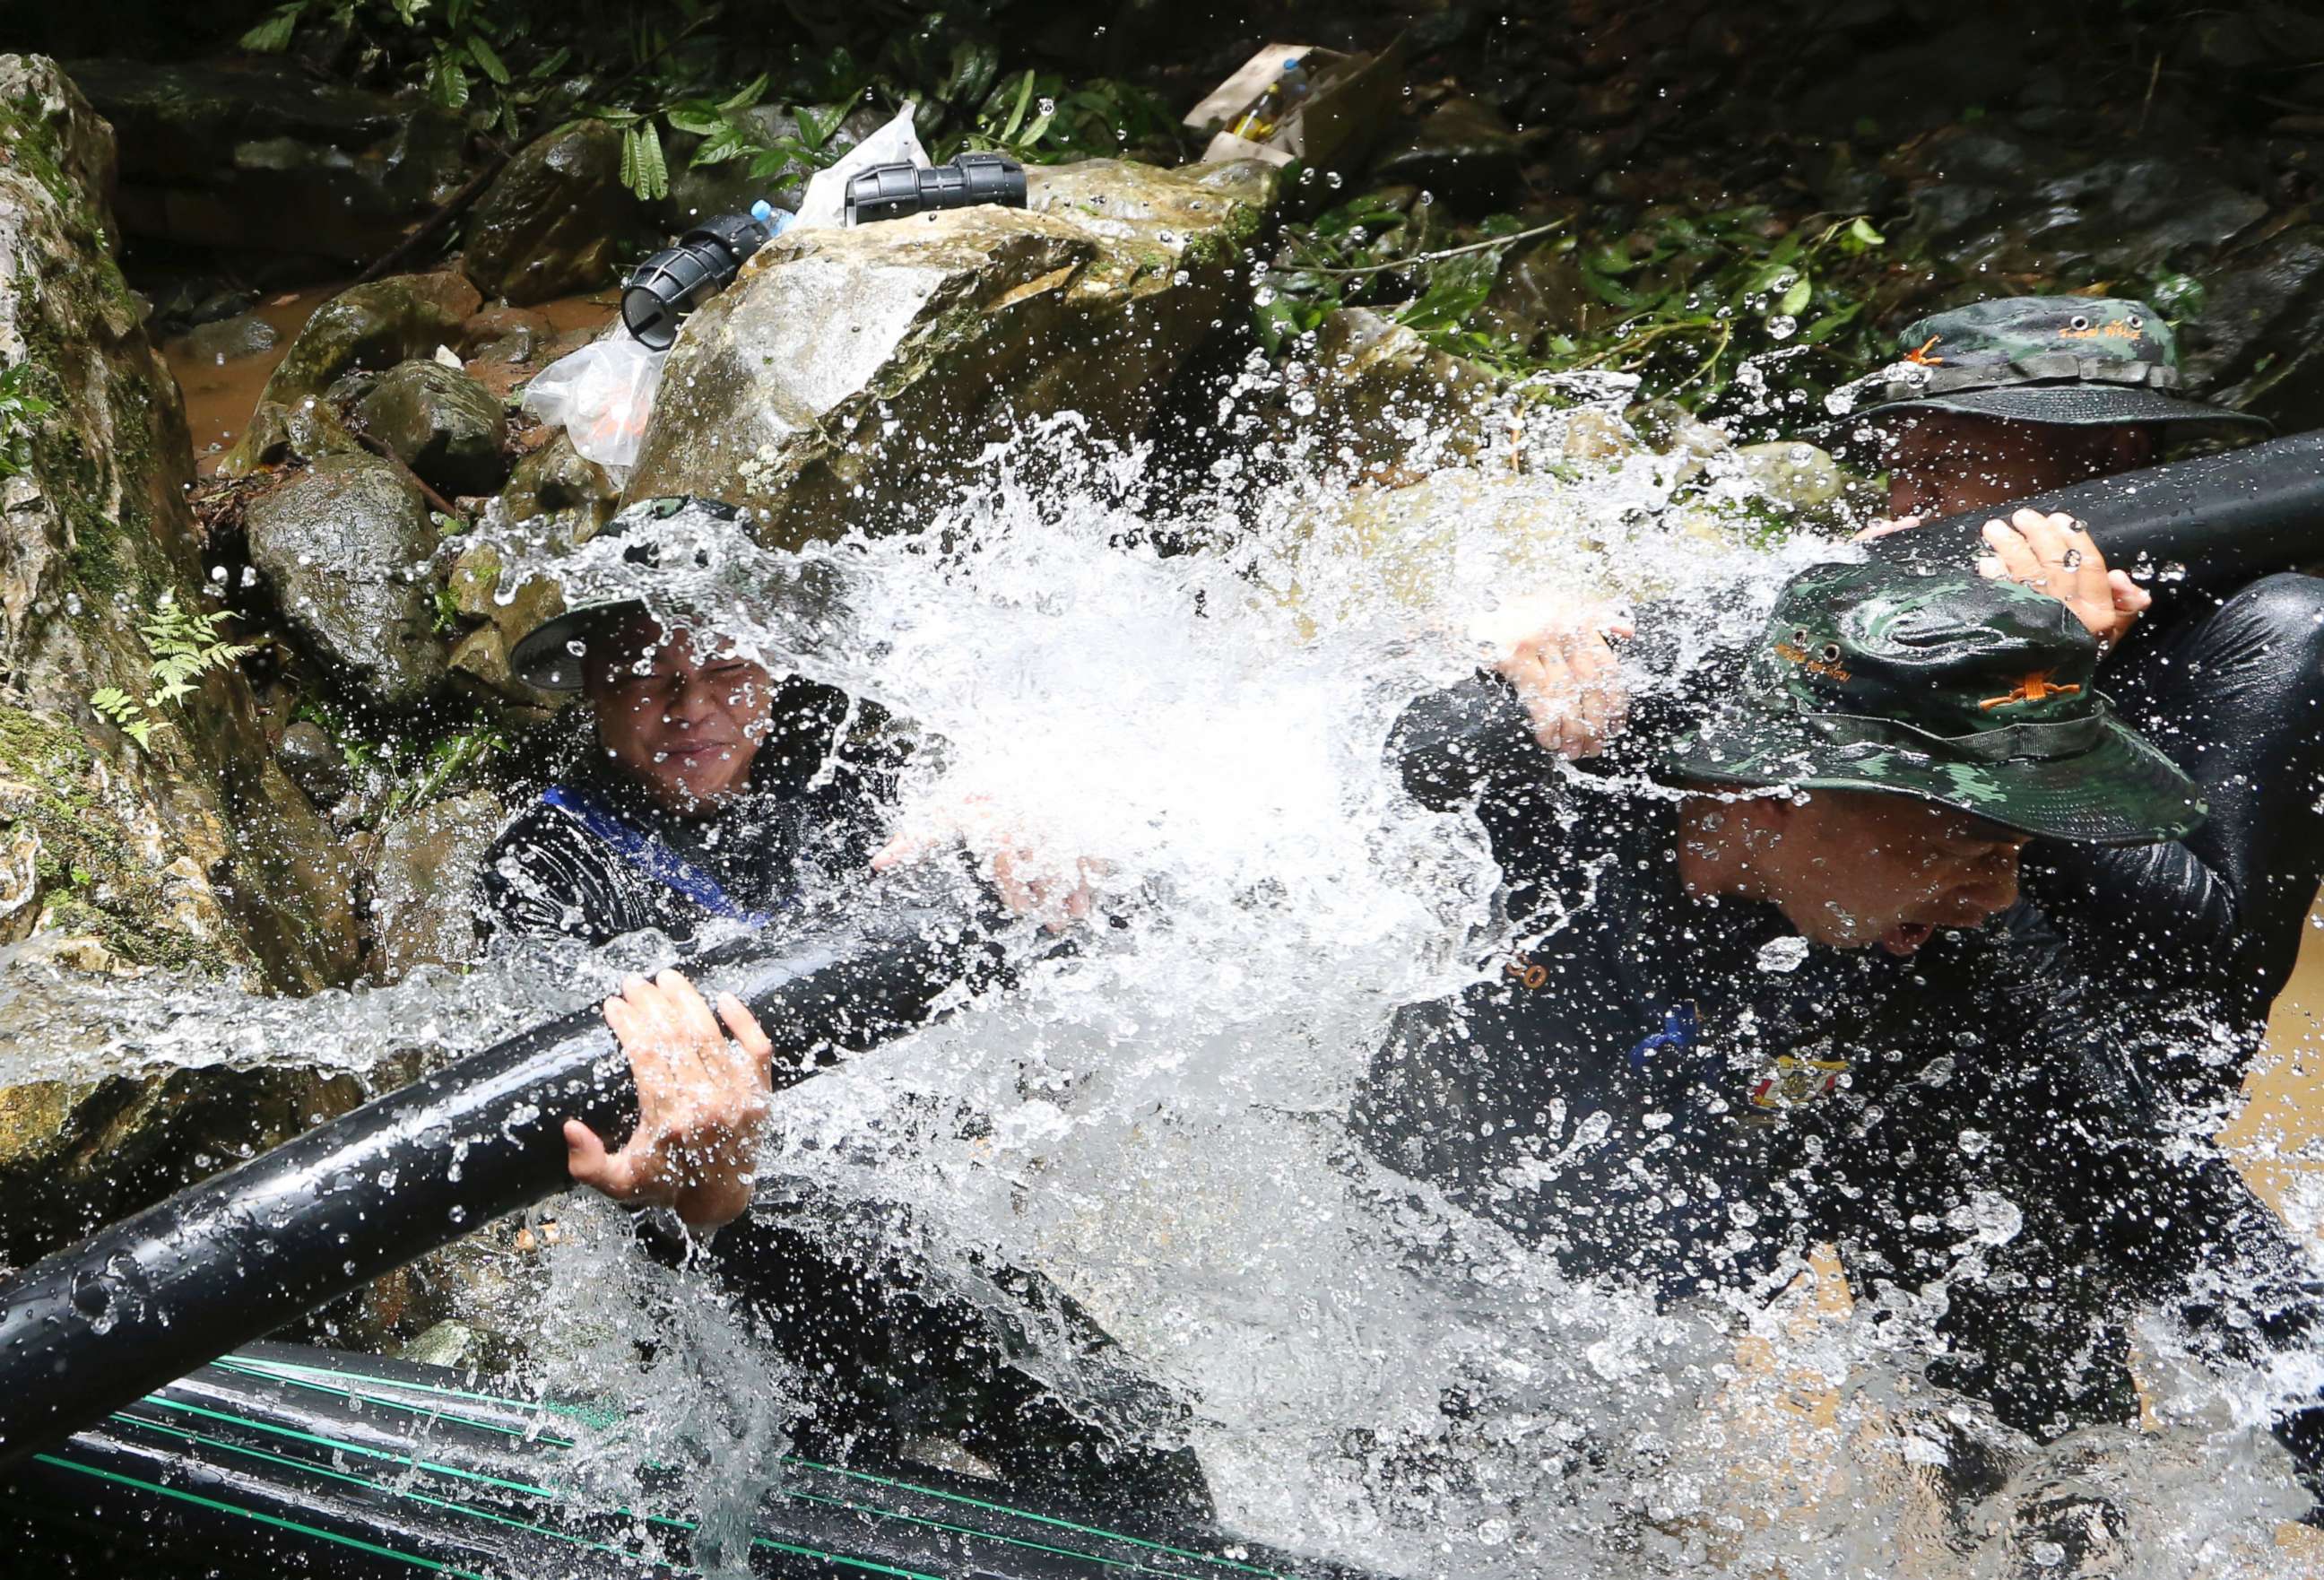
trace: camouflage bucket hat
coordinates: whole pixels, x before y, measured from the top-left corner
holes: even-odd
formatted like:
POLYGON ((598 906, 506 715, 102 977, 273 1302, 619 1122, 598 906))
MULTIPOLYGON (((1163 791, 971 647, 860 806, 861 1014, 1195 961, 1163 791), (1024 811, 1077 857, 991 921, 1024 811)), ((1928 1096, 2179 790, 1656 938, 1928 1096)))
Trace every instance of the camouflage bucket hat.
POLYGON ((2072 297, 2024 297, 1988 300, 1922 319, 1904 330, 1896 361, 1846 387, 1835 398, 1848 425, 1915 411, 1952 411, 2023 421, 2069 426, 2133 424, 2203 425, 2224 437, 2252 438, 2272 431, 2265 420, 2185 397, 2175 335, 2170 327, 2144 303, 2127 300, 2072 297))
POLYGON ((1823 565, 1802 573, 1784 587, 1765 635, 1748 658, 1739 688, 1720 713, 1670 749, 1664 766, 1683 778, 1741 786, 1856 790, 1901 794, 1949 807, 2023 833, 2089 845, 2134 845, 2181 837, 2199 825, 2206 810, 2193 784, 2160 752, 2117 720, 2094 684, 2098 642, 2063 602, 2014 584, 1966 571, 1929 574, 1881 565, 1823 565))
MULTIPOLYGON (((647 608, 642 598, 625 596, 596 599, 572 605, 537 626, 517 643, 510 654, 511 673, 525 683, 543 691, 567 693, 580 691, 589 642, 647 608)), ((744 512, 723 501, 675 494, 644 501, 621 511, 592 539, 618 538, 627 541, 621 558, 625 563, 662 570, 666 532, 659 530, 682 513, 730 522, 744 521, 744 512)), ((696 566, 706 564, 706 556, 696 550, 696 566)))

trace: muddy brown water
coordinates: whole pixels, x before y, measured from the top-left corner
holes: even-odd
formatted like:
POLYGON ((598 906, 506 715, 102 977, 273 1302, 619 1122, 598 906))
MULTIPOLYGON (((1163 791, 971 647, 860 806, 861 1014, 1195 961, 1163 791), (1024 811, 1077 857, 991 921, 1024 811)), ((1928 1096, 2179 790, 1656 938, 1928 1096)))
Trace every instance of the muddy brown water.
MULTIPOLYGON (((226 450, 240 437, 267 381, 306 322, 321 305, 347 287, 345 282, 268 297, 253 311, 278 332, 275 345, 263 352, 235 358, 203 357, 185 336, 163 344, 163 356, 183 394, 198 472, 208 476, 226 450)), ((525 310, 546 319, 553 335, 593 334, 612 320, 619 304, 611 291, 558 299, 525 310)), ((526 371, 537 374, 546 358, 526 371)))

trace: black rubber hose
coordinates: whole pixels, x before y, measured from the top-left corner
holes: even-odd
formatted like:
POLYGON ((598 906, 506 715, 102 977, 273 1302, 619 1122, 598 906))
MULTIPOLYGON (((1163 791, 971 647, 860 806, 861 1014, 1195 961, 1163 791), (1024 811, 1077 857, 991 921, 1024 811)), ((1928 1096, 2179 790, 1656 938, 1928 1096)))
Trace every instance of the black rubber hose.
POLYGON ((2163 573, 2146 585, 2160 596, 2174 589, 2226 592, 2271 572, 2324 562, 2324 431, 2293 435, 2233 451, 2094 480, 2001 508, 1947 517, 1875 541, 1868 549, 1872 557, 1904 563, 1968 567, 1981 549, 1980 529, 1986 522, 2022 508, 2066 513, 2084 522, 2111 566, 2136 571, 2145 568, 2163 573))
MULTIPOLYGON (((562 1122, 577 1117, 611 1139, 635 1124, 635 1094, 626 1062, 594 1005, 471 1056, 54 1253, 0 1285, 0 1468, 66 1437, 144 1394, 483 1224, 568 1187, 562 1122)), ((686 968, 706 993, 731 991, 748 1003, 775 1044, 775 1085, 795 1085, 846 1052, 874 1046, 932 1019, 946 989, 996 981, 1005 963, 992 936, 956 910, 917 902, 804 935, 752 937, 695 957, 686 968)))

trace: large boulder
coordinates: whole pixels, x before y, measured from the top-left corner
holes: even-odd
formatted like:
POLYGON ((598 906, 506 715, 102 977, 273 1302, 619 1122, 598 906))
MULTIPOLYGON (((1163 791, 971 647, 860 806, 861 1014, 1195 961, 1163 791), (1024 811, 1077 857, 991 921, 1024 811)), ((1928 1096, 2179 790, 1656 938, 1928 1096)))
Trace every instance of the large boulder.
POLYGON ((457 118, 426 102, 322 83, 286 62, 259 61, 189 65, 103 59, 75 62, 71 75, 118 133, 122 153, 119 217, 127 232, 183 245, 366 263, 388 251, 461 184, 465 133, 457 118))
POLYGON ((458 338, 462 326, 482 302, 475 289, 456 273, 440 271, 425 274, 393 276, 351 287, 319 308, 304 325, 263 388, 261 400, 289 406, 307 396, 321 393, 344 374, 354 369, 385 370, 411 358, 429 356, 438 346, 458 338))
POLYGON ((608 122, 585 118, 555 129, 516 153, 481 200, 469 223, 462 267, 483 292, 521 306, 603 286, 610 282, 623 245, 643 222, 643 206, 620 181, 622 134, 608 122))
POLYGON ((312 650, 383 706, 402 706, 420 700, 444 676, 444 651, 435 633, 436 609, 428 570, 438 540, 424 497, 392 463, 364 452, 327 457, 249 504, 244 519, 251 561, 266 576, 285 617, 312 650))
POLYGON ((113 159, 105 125, 52 61, 0 55, 0 365, 51 409, 2 435, 27 464, 0 482, 0 851, 6 854, 5 937, 62 929, 88 941, 82 958, 234 971, 285 987, 310 987, 348 977, 357 943, 348 871, 328 830, 272 758, 248 685, 231 661, 213 665, 180 701, 154 703, 150 626, 202 610, 199 537, 186 500, 192 479, 190 447, 178 386, 145 337, 112 254, 103 199, 113 159), (135 698, 142 744, 91 705, 106 689, 135 698))
POLYGON ((1017 434, 1025 420, 1072 411, 1093 439, 1127 440, 1142 431, 1182 362, 1230 317, 1229 282, 1275 199, 1274 172, 1256 162, 1165 171, 1125 162, 1098 161, 1035 171, 1030 212, 982 207, 858 227, 793 233, 761 250, 737 282, 692 315, 671 352, 626 497, 690 492, 723 497, 760 510, 767 540, 784 546, 826 535, 841 521, 877 529, 916 517, 933 492, 961 485, 985 446, 1017 434))
POLYGON ((508 470, 502 452, 508 429, 502 404, 466 372, 422 358, 401 364, 383 378, 357 405, 367 431, 401 459, 416 475, 446 495, 484 494, 498 487, 508 470))

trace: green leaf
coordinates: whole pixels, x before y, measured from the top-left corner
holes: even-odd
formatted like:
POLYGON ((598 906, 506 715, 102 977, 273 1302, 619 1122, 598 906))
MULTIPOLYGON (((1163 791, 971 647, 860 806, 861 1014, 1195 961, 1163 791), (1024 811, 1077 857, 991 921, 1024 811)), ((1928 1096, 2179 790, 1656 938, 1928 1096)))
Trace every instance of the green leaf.
POLYGON ((429 95, 447 109, 458 110, 466 106, 470 94, 470 85, 465 71, 449 52, 438 54, 430 69, 429 85, 429 95))
POLYGON ((715 136, 727 128, 727 124, 720 115, 696 106, 673 106, 666 111, 664 118, 674 130, 705 137, 715 136))
POLYGON ((1422 332, 1456 329, 1488 298, 1498 277, 1504 249, 1495 248, 1445 260, 1428 266, 1428 285, 1421 296, 1397 314, 1397 322, 1422 332))
POLYGON ((1847 233, 1850 238, 1867 248, 1885 245, 1886 237, 1870 224, 1866 217, 1858 216, 1851 221, 1847 233))
POLYGON ((642 121, 629 128, 624 136, 622 180, 640 199, 652 201, 669 195, 669 172, 658 129, 651 121, 642 121))
POLYGON ((731 115, 756 106, 766 90, 770 79, 768 73, 763 71, 741 89, 717 104, 716 108, 721 114, 731 115))
POLYGON ((1015 138, 1031 100, 1036 79, 1036 72, 1029 67, 1024 74, 1011 111, 998 136, 1001 142, 1006 143, 1015 138))
POLYGON ((811 154, 820 154, 823 146, 845 116, 848 106, 844 105, 831 106, 827 119, 818 120, 812 106, 799 106, 795 115, 798 130, 798 141, 811 154))
POLYGON ((732 161, 755 152, 758 146, 739 128, 728 123, 718 126, 696 150, 690 159, 690 165, 696 168, 732 161))
POLYGON ((269 18, 244 32, 237 42, 242 49, 258 53, 279 53, 288 48, 306 8, 304 0, 280 6, 269 18))
POLYGON ((1812 298, 1813 283, 1812 276, 1803 272, 1783 294, 1776 305, 1776 310, 1779 314, 1794 317, 1806 309, 1812 298))
POLYGON ((2200 313, 2207 300, 2208 291, 2203 283, 2193 276, 2180 273, 2168 273, 2155 276, 2145 290, 2145 300, 2167 319, 2174 321, 2200 313))
POLYGON ((510 72, 500 58, 481 34, 470 34, 467 39, 467 51, 470 57, 488 79, 497 85, 508 85, 512 79, 510 72))

